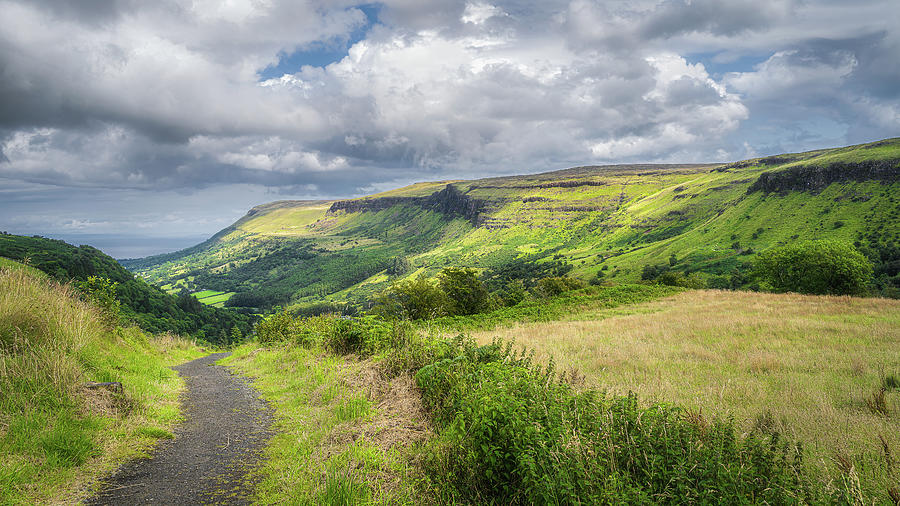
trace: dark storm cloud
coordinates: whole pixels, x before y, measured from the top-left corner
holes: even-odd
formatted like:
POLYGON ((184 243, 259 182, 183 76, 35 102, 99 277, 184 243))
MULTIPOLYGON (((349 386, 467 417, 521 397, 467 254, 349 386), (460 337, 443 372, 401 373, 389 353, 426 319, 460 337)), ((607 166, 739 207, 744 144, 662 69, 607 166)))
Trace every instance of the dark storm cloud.
POLYGON ((60 19, 74 19, 85 24, 96 25, 115 20, 124 12, 131 10, 138 3, 130 0, 80 0, 76 1, 56 0, 32 0, 31 4, 49 13, 54 17, 60 19))
POLYGON ((735 36, 745 32, 765 29, 787 16, 790 6, 779 2, 762 2, 755 0, 732 0, 724 2, 719 0, 669 0, 656 7, 641 25, 639 31, 641 36, 649 39, 656 38, 668 38, 679 34, 693 32, 703 32, 723 36, 735 36))

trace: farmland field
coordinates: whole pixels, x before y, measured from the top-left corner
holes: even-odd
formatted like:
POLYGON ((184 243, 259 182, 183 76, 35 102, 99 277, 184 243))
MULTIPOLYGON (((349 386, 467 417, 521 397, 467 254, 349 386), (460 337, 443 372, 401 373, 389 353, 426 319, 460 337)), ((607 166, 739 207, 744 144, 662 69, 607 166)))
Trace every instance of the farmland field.
POLYGON ((210 290, 203 290, 192 294, 201 302, 201 303, 216 307, 223 307, 225 302, 230 299, 234 292, 225 292, 210 290))

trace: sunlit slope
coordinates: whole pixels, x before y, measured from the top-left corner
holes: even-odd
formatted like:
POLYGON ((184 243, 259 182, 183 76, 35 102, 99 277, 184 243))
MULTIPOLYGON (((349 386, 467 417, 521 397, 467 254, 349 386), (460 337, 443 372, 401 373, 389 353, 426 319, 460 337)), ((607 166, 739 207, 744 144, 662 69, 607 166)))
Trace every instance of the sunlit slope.
POLYGON ((411 275, 431 275, 447 265, 466 265, 488 270, 520 262, 564 261, 572 266, 574 275, 587 279, 601 272, 608 280, 635 280, 645 264, 674 264, 674 269, 696 272, 713 285, 743 270, 756 252, 795 240, 837 238, 876 248, 900 242, 900 138, 870 144, 712 165, 630 165, 581 167, 539 174, 465 181, 422 183, 368 197, 341 201, 283 201, 256 207, 246 216, 202 245, 177 253, 140 260, 126 264, 156 282, 171 286, 238 292, 231 304, 264 307, 325 301, 358 303, 393 279, 411 275))

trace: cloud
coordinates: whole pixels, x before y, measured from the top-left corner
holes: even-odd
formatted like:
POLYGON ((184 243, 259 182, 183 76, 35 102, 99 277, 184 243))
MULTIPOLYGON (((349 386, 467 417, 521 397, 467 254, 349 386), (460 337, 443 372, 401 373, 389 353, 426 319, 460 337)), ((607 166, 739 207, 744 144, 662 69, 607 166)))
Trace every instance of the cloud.
POLYGON ((592 163, 640 161, 706 161, 771 149, 799 150, 817 142, 853 141, 895 135, 900 127, 900 77, 898 11, 889 0, 853 3, 771 0, 720 2, 709 0, 551 0, 537 3, 518 0, 387 0, 364 11, 354 1, 161 1, 103 0, 68 2, 0 0, 0 178, 73 187, 192 192, 221 185, 247 184, 321 195, 351 195, 396 182, 542 170, 592 163), (259 76, 289 55, 352 42, 346 56, 326 66, 303 66, 262 82, 259 76), (726 73, 710 72, 697 55, 710 54, 708 65, 753 55, 758 65, 726 73))

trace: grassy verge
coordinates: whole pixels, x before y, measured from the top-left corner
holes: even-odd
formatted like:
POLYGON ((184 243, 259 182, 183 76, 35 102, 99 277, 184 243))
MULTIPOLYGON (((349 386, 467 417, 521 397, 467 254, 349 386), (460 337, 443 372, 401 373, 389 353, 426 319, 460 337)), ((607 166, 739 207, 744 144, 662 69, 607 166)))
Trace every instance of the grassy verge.
POLYGON ((161 437, 171 437, 170 429, 179 416, 177 397, 184 384, 168 366, 202 355, 191 343, 170 335, 151 337, 135 328, 113 328, 107 325, 97 309, 81 301, 71 288, 37 278, 22 269, 0 268, 0 440, 0 504, 74 503, 85 497, 95 485, 98 478, 111 472, 125 460, 141 455, 161 437), (90 382, 122 382, 123 392, 85 386, 90 382))
POLYGON ((266 450, 266 462, 256 502, 263 504, 417 504, 414 486, 418 471, 411 463, 414 448, 428 433, 426 417, 409 374, 387 378, 375 361, 327 354, 322 348, 280 344, 273 347, 264 347, 257 343, 247 343, 235 349, 232 355, 220 362, 254 378, 254 385, 276 409, 276 434, 266 450))
POLYGON ((699 413, 733 419, 742 433, 764 426, 804 443, 807 467, 823 484, 851 471, 859 478, 864 495, 879 502, 890 501, 888 490, 898 488, 900 445, 900 341, 900 302, 893 300, 765 294, 745 292, 690 291, 661 300, 624 308, 621 314, 598 320, 590 312, 572 316, 569 321, 529 323, 472 334, 477 341, 486 345, 496 339, 511 339, 536 352, 535 360, 542 364, 555 357, 557 368, 578 379, 582 388, 598 388, 614 394, 636 393, 639 398, 654 402, 672 402, 699 413))

